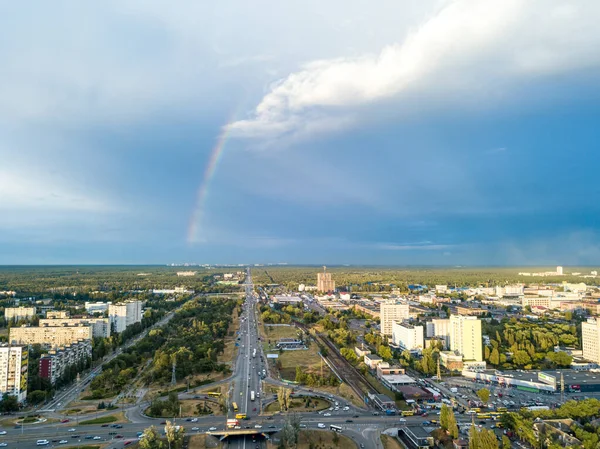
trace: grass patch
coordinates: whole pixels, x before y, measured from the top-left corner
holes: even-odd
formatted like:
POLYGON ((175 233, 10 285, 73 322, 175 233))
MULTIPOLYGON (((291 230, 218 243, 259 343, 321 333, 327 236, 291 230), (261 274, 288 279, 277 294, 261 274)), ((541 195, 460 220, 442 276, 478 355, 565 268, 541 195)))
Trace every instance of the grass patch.
MULTIPOLYGON (((307 407, 306 401, 301 398, 296 398, 291 401, 289 412, 312 412, 326 409, 332 406, 329 402, 323 399, 310 398, 310 403, 307 407)), ((266 413, 273 413, 281 411, 279 402, 275 401, 268 404, 263 410, 266 413)))
POLYGON ((187 443, 183 445, 188 447, 186 449, 204 449, 208 447, 216 449, 220 449, 224 447, 222 443, 218 442, 217 438, 211 437, 207 437, 207 435, 201 434, 197 434, 186 437, 187 443), (210 440, 211 442, 208 446, 207 444, 207 440, 210 440))
POLYGON ((107 416, 99 417, 94 419, 82 421, 78 424, 81 425, 89 425, 100 424, 113 423, 119 420, 118 419, 115 415, 109 415, 107 416))
MULTIPOLYGON (((210 415, 223 415, 218 403, 210 401, 198 400, 181 400, 181 413, 182 417, 194 417, 210 415), (209 413, 200 413, 197 406, 200 404, 204 405, 212 411, 209 413)), ((147 408, 144 413, 149 416, 157 418, 171 418, 174 416, 171 414, 164 414, 160 416, 155 416, 150 413, 150 408, 147 408)))
POLYGON ((343 383, 337 386, 327 386, 315 387, 314 390, 316 392, 322 392, 327 393, 334 394, 343 398, 347 401, 353 404, 358 407, 364 407, 365 405, 362 398, 358 397, 352 388, 345 383, 343 383))
POLYGON ((383 445, 384 449, 404 449, 403 447, 397 439, 388 435, 382 434, 380 437, 381 441, 383 445))
MULTIPOLYGON (((309 449, 313 447, 337 448, 354 449, 358 447, 354 441, 345 435, 329 431, 305 430, 299 432, 299 442, 296 449, 309 449)), ((267 448, 270 449, 275 449, 279 447, 268 441, 267 448)))
POLYGON ((227 335, 224 339, 224 344, 225 344, 223 353, 217 355, 217 361, 220 363, 233 364, 234 356, 236 348, 235 345, 237 337, 237 332, 239 329, 239 317, 238 310, 237 306, 234 310, 233 319, 228 328, 227 335))

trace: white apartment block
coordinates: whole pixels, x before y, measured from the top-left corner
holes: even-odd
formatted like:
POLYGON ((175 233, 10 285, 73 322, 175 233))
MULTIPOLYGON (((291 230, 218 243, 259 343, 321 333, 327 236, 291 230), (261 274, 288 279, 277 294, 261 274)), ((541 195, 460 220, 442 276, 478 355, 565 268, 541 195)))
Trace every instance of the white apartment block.
POLYGON ((38 327, 23 326, 10 328, 9 341, 12 344, 19 344, 28 345, 39 344, 47 348, 57 348, 83 340, 91 340, 93 336, 93 331, 92 326, 76 325, 78 326, 68 326, 54 327, 50 326, 38 327))
POLYGON ((587 321, 582 323, 582 338, 583 358, 596 363, 600 363, 600 322, 590 317, 587 321))
POLYGON ((0 348, 0 395, 5 393, 16 396, 19 402, 23 402, 26 398, 27 392, 28 358, 28 352, 25 346, 1 345, 0 348))
POLYGON ((141 301, 128 301, 128 302, 110 305, 108 311, 109 318, 111 323, 114 327, 115 332, 122 332, 129 326, 137 322, 141 322, 143 305, 141 301))
POLYGON ((392 340, 394 345, 398 346, 402 349, 409 350, 414 350, 423 349, 424 343, 423 326, 410 324, 406 322, 396 322, 393 323, 392 330, 392 340))
POLYGON ((478 361, 483 361, 481 320, 474 316, 470 316, 450 315, 450 347, 452 351, 456 351, 463 356, 463 360, 478 361))
POLYGON ((109 319, 107 318, 83 317, 85 318, 67 318, 45 319, 40 319, 39 326, 50 326, 54 327, 61 326, 67 326, 88 325, 92 326, 92 333, 93 337, 108 338, 111 334, 111 327, 109 319))
POLYGON ((8 321, 14 321, 16 322, 20 320, 33 318, 36 314, 36 307, 6 307, 5 310, 5 319, 8 321))
POLYGON ((87 313, 103 313, 107 311, 111 303, 109 301, 108 303, 102 302, 85 302, 85 308, 87 313))
POLYGON ((410 316, 409 304, 395 303, 380 303, 380 319, 381 335, 386 336, 391 336, 394 321, 400 321, 408 320, 410 316))
POLYGON ((444 339, 446 347, 449 347, 450 329, 450 319, 432 319, 432 321, 426 323, 426 334, 427 338, 432 338, 434 337, 444 339))
POLYGON ((52 311, 48 310, 46 313, 46 319, 60 319, 69 318, 69 313, 66 311, 52 311))

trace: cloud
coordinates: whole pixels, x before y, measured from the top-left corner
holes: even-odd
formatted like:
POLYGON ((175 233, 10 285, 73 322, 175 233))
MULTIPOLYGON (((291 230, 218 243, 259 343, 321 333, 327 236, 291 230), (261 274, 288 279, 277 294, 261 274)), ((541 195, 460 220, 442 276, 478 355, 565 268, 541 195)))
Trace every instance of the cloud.
POLYGON ((600 35, 593 20, 600 12, 600 3, 589 1, 573 4, 558 0, 524 2, 517 0, 457 0, 449 3, 400 42, 385 46, 378 54, 312 61, 300 70, 273 84, 250 118, 233 123, 229 127, 241 137, 277 137, 307 129, 332 117, 342 121, 345 111, 379 101, 419 92, 419 103, 453 96, 463 100, 486 96, 498 100, 503 96, 499 91, 511 83, 536 77, 595 66, 600 63, 600 56, 596 50, 600 44, 600 35))
POLYGON ((391 251, 434 251, 447 250, 454 247, 454 245, 436 244, 429 242, 420 242, 416 243, 404 244, 382 243, 379 243, 373 246, 376 249, 391 251))

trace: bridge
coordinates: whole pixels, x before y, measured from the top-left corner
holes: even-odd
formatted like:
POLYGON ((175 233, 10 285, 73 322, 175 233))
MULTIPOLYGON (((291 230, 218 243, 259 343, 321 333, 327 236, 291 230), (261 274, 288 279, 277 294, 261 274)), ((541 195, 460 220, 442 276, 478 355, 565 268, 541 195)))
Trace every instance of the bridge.
POLYGON ((277 432, 282 429, 276 428, 270 428, 268 429, 227 429, 220 431, 207 431, 205 435, 211 435, 217 437, 221 440, 229 437, 248 436, 256 436, 267 437, 267 434, 272 434, 277 432))

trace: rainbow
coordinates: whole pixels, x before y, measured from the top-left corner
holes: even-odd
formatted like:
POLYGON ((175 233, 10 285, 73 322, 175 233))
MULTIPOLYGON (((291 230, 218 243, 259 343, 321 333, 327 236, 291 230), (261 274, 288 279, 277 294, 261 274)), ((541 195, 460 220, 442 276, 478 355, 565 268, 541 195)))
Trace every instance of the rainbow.
MULTIPOLYGON (((231 133, 229 126, 225 125, 222 130, 212 151, 200 185, 197 194, 195 205, 192 213, 190 222, 188 227, 187 240, 189 244, 196 242, 198 230, 200 229, 204 210, 210 184, 214 176, 225 149, 226 144, 231 133)), ((232 123, 235 115, 235 112, 227 123, 232 123)))

